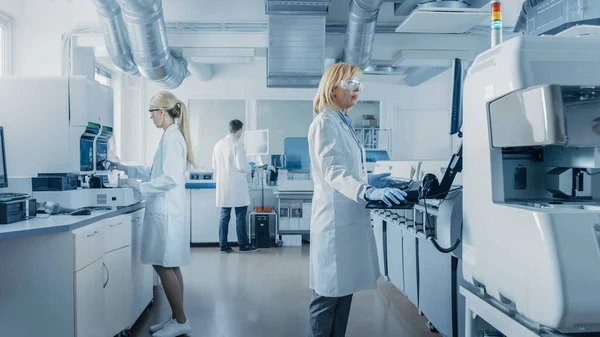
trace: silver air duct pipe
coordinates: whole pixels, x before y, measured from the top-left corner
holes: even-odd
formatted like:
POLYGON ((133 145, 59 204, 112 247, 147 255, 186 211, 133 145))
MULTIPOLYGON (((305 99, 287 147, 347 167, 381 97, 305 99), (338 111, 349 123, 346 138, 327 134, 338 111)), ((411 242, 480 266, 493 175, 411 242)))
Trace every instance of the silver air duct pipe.
POLYGON ((118 70, 129 75, 140 75, 137 66, 134 62, 130 46, 128 42, 126 29, 123 19, 120 4, 115 0, 94 0, 96 6, 100 24, 103 35, 109 56, 112 63, 118 70))
POLYGON ((168 44, 166 24, 164 19, 161 0, 118 0, 122 8, 133 55, 135 61, 141 74, 149 79, 160 83, 167 88, 176 88, 181 84, 187 75, 187 62, 182 58, 176 57, 171 54, 168 44))
POLYGON ((350 7, 349 22, 347 28, 347 38, 344 50, 343 58, 343 62, 357 65, 364 70, 369 64, 372 54, 376 26, 376 22, 381 4, 384 0, 351 0, 350 7))

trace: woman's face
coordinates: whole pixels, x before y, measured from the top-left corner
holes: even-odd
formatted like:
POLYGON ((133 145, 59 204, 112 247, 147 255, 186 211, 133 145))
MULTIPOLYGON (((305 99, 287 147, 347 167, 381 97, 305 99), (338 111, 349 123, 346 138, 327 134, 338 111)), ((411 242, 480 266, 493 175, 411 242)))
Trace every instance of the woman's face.
POLYGON ((164 122, 164 117, 165 113, 163 109, 154 108, 150 107, 149 109, 150 117, 157 128, 161 128, 163 126, 164 122))
POLYGON ((359 94, 362 89, 362 83, 359 77, 352 77, 352 78, 340 81, 333 91, 334 99, 335 102, 338 107, 345 111, 351 108, 356 105, 359 95, 359 94))

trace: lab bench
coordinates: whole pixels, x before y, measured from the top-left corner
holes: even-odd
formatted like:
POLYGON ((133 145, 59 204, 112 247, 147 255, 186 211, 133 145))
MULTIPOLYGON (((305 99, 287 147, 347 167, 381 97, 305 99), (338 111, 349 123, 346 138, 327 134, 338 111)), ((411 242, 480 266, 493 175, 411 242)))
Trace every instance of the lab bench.
MULTIPOLYGON (((309 190, 296 191, 292 190, 282 190, 277 187, 269 186, 264 186, 264 206, 273 208, 276 215, 270 229, 272 237, 276 238, 276 242, 281 242, 282 235, 300 235, 307 236, 310 232, 310 218, 312 211, 312 201, 313 191, 309 190)), ((188 200, 186 214, 191 225, 191 245, 196 246, 217 246, 219 238, 219 220, 221 208, 216 207, 216 185, 214 181, 191 181, 186 184, 186 193, 188 200)), ((247 217, 248 235, 252 238, 251 214, 255 206, 262 206, 262 200, 263 188, 253 186, 250 190, 250 198, 251 204, 248 208, 247 217)), ((232 208, 228 237, 228 242, 237 242, 235 210, 232 208)))
MULTIPOLYGON (((187 207, 186 214, 191 227, 191 245, 196 246, 217 246, 219 241, 219 220, 221 211, 221 207, 216 207, 216 183, 213 181, 189 181, 186 185, 187 207)), ((262 188, 258 187, 253 187, 249 189, 251 205, 247 209, 247 219, 248 233, 250 237, 252 236, 250 224, 251 223, 250 214, 253 210, 255 206, 261 206, 262 202, 262 188)), ((264 197, 265 201, 264 206, 275 209, 276 205, 276 198, 274 194, 274 187, 268 186, 264 186, 264 197)), ((229 225, 228 240, 229 243, 237 242, 237 235, 235 209, 232 209, 229 225)), ((275 221, 272 226, 275 227, 275 221)), ((272 228, 273 234, 275 229, 272 228)))
POLYGON ((276 228, 276 235, 279 240, 284 235, 299 235, 306 236, 310 234, 310 222, 312 210, 312 206, 313 190, 291 190, 275 189, 274 194, 277 198, 277 207, 279 218, 278 225, 276 228))
POLYGON ((117 209, 93 212, 88 216, 53 215, 0 226, 0 270, 4 271, 0 283, 0 335, 15 337, 45 336, 104 337, 113 336, 131 327, 153 299, 153 271, 151 266, 140 264, 132 252, 139 251, 145 203, 139 203, 134 205, 117 209))

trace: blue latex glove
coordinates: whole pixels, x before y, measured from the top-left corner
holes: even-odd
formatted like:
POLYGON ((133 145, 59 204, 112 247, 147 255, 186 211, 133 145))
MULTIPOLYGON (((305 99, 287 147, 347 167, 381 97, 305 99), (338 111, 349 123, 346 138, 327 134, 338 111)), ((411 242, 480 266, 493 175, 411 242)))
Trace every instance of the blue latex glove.
POLYGON ((256 164, 255 162, 249 162, 249 166, 250 164, 251 168, 253 168, 257 165, 256 164))
POLYGON ((368 176, 368 184, 371 186, 378 188, 382 188, 387 187, 391 185, 400 183, 400 182, 394 179, 390 178, 388 178, 391 174, 389 171, 388 173, 372 174, 368 176))
POLYGON ((367 190, 365 197, 370 200, 383 201, 386 205, 391 206, 394 204, 399 204, 406 199, 403 198, 408 194, 400 189, 392 188, 374 188, 372 187, 367 190))
POLYGON ((114 170, 125 171, 126 169, 126 167, 120 163, 118 162, 109 161, 109 168, 110 170, 114 170))

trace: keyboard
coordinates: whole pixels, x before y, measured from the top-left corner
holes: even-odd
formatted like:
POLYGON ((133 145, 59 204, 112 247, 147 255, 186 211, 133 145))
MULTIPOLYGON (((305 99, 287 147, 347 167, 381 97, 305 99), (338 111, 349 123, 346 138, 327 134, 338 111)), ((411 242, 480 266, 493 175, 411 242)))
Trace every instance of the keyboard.
POLYGON ((389 206, 382 201, 369 201, 365 207, 368 209, 412 209, 414 204, 418 203, 419 199, 419 190, 404 190, 408 194, 404 197, 406 201, 403 201, 399 204, 394 204, 391 206, 389 206))
POLYGON ((369 201, 365 207, 365 208, 370 209, 412 209, 414 205, 413 203, 403 202, 399 204, 392 204, 392 206, 389 206, 382 201, 369 201))
POLYGON ((403 190, 409 189, 412 184, 412 180, 411 182, 406 182, 395 184, 390 185, 387 187, 394 188, 395 188, 403 190))
POLYGON ((20 193, 0 193, 0 202, 7 202, 26 199, 30 197, 28 194, 20 193))

